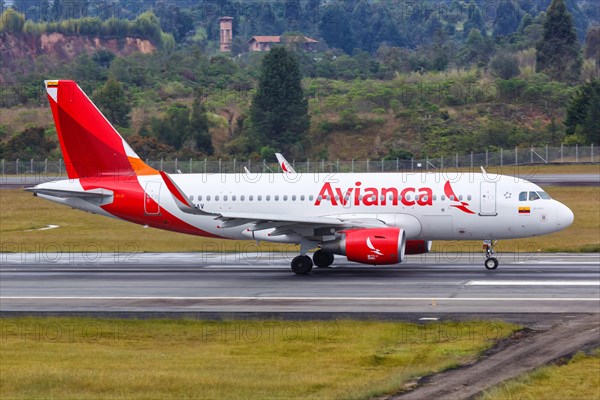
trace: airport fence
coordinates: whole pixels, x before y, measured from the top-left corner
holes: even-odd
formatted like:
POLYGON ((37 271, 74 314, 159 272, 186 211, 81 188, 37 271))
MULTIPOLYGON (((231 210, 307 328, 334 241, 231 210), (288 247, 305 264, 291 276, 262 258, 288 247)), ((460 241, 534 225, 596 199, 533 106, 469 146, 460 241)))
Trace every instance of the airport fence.
MULTIPOLYGON (((517 148, 484 153, 452 154, 434 157, 403 159, 331 160, 307 160, 303 161, 289 160, 293 167, 298 173, 363 172, 393 172, 432 171, 456 168, 461 169, 469 168, 529 165, 572 163, 599 163, 600 159, 597 148, 592 146, 574 146, 517 148)), ((168 160, 164 159, 154 160, 145 160, 151 167, 171 173, 244 173, 247 169, 253 173, 281 172, 277 162, 230 159, 226 160, 202 159, 175 159, 168 160)), ((1 176, 21 175, 64 176, 66 167, 63 160, 40 160, 30 159, 2 160, 0 160, 1 176)), ((89 166, 92 171, 94 166, 89 166)))

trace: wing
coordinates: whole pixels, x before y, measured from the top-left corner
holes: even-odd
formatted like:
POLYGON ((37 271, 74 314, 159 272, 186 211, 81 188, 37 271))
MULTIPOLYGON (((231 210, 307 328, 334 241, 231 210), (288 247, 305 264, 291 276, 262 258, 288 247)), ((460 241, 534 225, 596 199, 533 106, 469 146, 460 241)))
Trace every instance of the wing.
POLYGON ((387 227, 386 223, 368 214, 345 214, 325 216, 298 216, 287 214, 275 214, 230 212, 226 211, 215 213, 203 210, 188 200, 188 197, 165 171, 159 171, 178 208, 184 213, 214 217, 215 220, 222 221, 218 228, 232 228, 244 225, 249 231, 274 230, 268 234, 272 237, 293 233, 306 237, 315 237, 330 236, 341 230, 353 228, 364 228, 387 227))

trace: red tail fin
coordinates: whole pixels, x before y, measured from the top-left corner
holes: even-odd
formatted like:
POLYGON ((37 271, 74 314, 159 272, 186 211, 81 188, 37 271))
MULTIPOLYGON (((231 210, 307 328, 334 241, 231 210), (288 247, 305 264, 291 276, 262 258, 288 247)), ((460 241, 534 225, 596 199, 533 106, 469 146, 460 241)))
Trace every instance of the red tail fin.
POLYGON ((156 170, 149 167, 143 162, 75 82, 67 80, 45 81, 48 98, 52 111, 69 179, 82 178, 95 178, 105 176, 116 176, 120 177, 140 175, 159 174, 156 170))

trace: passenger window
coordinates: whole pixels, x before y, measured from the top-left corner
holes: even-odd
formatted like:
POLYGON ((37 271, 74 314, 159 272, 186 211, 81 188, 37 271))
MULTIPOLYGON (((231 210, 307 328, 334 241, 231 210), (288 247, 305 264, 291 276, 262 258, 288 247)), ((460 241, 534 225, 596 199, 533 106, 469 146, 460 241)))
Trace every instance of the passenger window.
POLYGON ((270 201, 271 200, 271 196, 269 195, 266 196, 266 201, 270 201))
POLYGON ((540 199, 539 195, 535 192, 529 192, 529 200, 532 201, 540 199))
POLYGON ((245 201, 245 195, 241 195, 240 197, 240 201, 245 201))
POLYGON ((234 194, 232 197, 232 201, 236 201, 236 197, 234 194))
POLYGON ((228 200, 228 196, 226 195, 223 196, 223 201, 227 201, 228 200))
POLYGON ((275 201, 279 201, 279 196, 277 195, 275 195, 274 198, 275 201))
POLYGON ((257 199, 259 200, 257 201, 262 201, 262 195, 258 195, 257 199))
POLYGON ((444 195, 442 195, 441 198, 442 201, 445 201, 446 200, 446 196, 444 195))
POLYGON ((312 202, 314 198, 314 196, 312 195, 309 196, 309 201, 311 201, 312 202))
POLYGON ((463 195, 459 195, 459 201, 462 201, 463 199, 463 195))
POLYGON ((194 198, 193 194, 192 196, 191 194, 189 197, 190 202, 193 202, 194 198))
POLYGON ((300 199, 301 201, 305 201, 305 196, 303 195, 301 195, 300 199))
POLYGON ((283 198, 284 201, 288 201, 288 196, 286 195, 284 195, 283 198))
POLYGON ((254 196, 252 195, 249 196, 249 201, 253 201, 254 200, 254 196))
POLYGON ((202 197, 200 194, 198 197, 198 201, 202 201, 202 197))
POLYGON ((219 195, 215 196, 215 201, 219 201, 219 196, 217 196, 219 195))
POLYGON ((527 199, 527 192, 521 192, 519 195, 519 201, 526 201, 527 199))
POLYGON ((468 201, 471 201, 472 200, 472 196, 470 195, 468 195, 467 198, 468 201))
POLYGON ((207 197, 207 201, 210 201, 211 200, 211 196, 209 194, 207 197))
POLYGON ((296 195, 293 195, 292 197, 292 201, 296 201, 297 198, 296 195))

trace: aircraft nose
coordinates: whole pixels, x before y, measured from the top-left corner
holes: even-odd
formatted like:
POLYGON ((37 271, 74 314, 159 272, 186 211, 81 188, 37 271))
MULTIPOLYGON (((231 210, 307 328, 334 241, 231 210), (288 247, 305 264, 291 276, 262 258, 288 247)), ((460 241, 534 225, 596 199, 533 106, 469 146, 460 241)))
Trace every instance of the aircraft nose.
POLYGON ((574 215, 572 211, 565 205, 557 201, 556 214, 556 221, 558 229, 565 229, 573 223, 574 219, 574 215))

